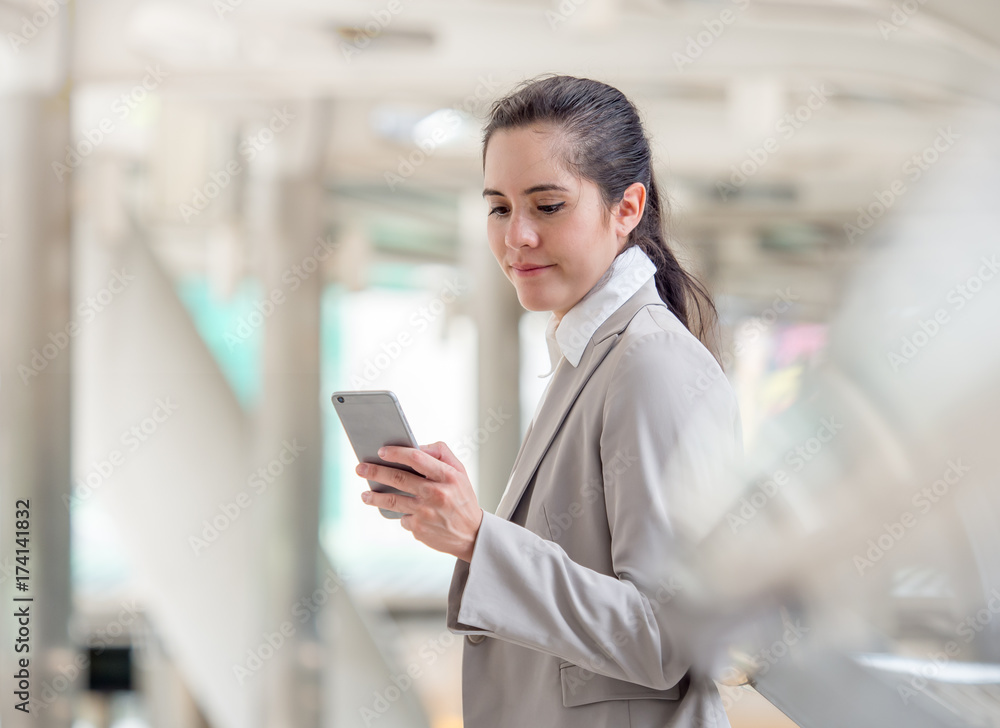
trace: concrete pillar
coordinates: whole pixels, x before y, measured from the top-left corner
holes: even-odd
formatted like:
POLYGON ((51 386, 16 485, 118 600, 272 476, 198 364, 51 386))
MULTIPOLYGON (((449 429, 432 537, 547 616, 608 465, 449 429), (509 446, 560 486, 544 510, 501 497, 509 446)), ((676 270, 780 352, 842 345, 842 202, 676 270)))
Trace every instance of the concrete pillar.
POLYGON ((511 284, 504 275, 490 250, 486 233, 486 207, 479 190, 471 190, 461 196, 459 210, 459 234, 462 262, 472 271, 475 293, 471 304, 478 337, 478 427, 488 418, 490 410, 500 408, 512 416, 479 448, 479 472, 478 495, 480 506, 490 512, 494 512, 505 488, 520 444, 520 366, 519 321, 524 311, 511 284))
POLYGON ((3 585, 2 647, 0 717, 4 726, 69 726, 73 681, 67 681, 47 709, 26 715, 15 710, 13 675, 20 670, 17 658, 27 658, 31 701, 39 700, 43 684, 52 684, 62 668, 71 668, 76 655, 70 648, 67 625, 70 612, 69 511, 63 500, 70 490, 70 369, 75 329, 67 327, 74 320, 70 287, 71 260, 68 188, 51 172, 51 161, 63 159, 69 139, 69 104, 67 96, 22 93, 0 96, 0 310, 0 508, 2 542, 0 546, 0 581, 3 585), (12 643, 20 627, 13 612, 24 605, 29 609, 30 651, 14 653, 12 643), (15 554, 15 521, 27 520, 27 552, 15 554), (26 555, 27 591, 18 591, 17 555, 26 555), (14 513, 20 500, 28 502, 26 519, 14 513), (15 597, 34 601, 12 603, 15 597))
POLYGON ((278 457, 285 467, 267 493, 261 559, 264 572, 266 624, 270 630, 290 622, 296 632, 266 665, 264 725, 268 727, 316 728, 320 722, 320 650, 315 625, 317 576, 318 538, 322 453, 321 405, 328 404, 320 390, 320 317, 324 259, 331 254, 317 242, 324 230, 322 171, 329 125, 329 108, 320 102, 288 107, 295 117, 274 141, 273 159, 264 159, 249 181, 248 216, 257 253, 262 302, 268 300, 264 311, 261 396, 255 415, 255 449, 262 461, 278 457))

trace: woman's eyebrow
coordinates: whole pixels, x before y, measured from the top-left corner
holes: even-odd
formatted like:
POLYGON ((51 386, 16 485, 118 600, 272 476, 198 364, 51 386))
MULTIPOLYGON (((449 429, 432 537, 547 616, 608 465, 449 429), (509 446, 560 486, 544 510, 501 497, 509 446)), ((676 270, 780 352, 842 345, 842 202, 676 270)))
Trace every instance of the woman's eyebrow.
MULTIPOLYGON (((537 192, 552 191, 569 192, 568 189, 560 185, 552 183, 546 183, 533 186, 523 191, 523 195, 527 196, 537 192)), ((505 196, 501 191, 489 188, 485 188, 482 194, 483 197, 492 196, 505 196)))

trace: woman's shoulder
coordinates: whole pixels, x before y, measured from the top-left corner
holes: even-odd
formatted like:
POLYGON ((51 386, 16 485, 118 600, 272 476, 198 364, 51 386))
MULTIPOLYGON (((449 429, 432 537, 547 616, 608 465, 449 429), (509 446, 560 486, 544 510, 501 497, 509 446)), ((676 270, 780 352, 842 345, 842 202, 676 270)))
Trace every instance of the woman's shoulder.
POLYGON ((664 305, 648 305, 636 313, 619 337, 608 357, 609 388, 606 395, 661 404, 665 401, 692 404, 697 400, 704 404, 714 402, 718 407, 731 408, 735 406, 736 395, 722 367, 706 346, 664 305))
POLYGON ((708 349, 680 320, 665 304, 646 305, 636 313, 622 332, 615 346, 617 357, 646 360, 664 367, 692 367, 699 370, 715 367, 722 371, 717 361, 708 349))
POLYGON ((685 437, 725 431, 739 434, 740 411, 737 394, 720 364, 706 346, 664 305, 649 305, 639 311, 620 334, 611 351, 604 404, 605 422, 616 422, 626 408, 651 422, 657 422, 664 435, 681 422, 685 423, 685 437))

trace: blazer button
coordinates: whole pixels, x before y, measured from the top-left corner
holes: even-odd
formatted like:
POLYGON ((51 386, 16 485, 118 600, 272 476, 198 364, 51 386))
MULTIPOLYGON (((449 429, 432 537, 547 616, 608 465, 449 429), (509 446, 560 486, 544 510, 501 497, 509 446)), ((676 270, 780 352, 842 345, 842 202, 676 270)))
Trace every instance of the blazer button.
POLYGON ((486 639, 486 635, 467 635, 468 641, 473 645, 478 645, 486 639))

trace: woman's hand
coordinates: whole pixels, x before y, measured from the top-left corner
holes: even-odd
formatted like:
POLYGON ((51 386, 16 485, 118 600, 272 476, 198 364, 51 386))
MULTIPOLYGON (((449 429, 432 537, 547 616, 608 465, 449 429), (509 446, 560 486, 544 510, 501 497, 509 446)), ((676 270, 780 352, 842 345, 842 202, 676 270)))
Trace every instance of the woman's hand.
POLYGON ((367 504, 406 514, 401 519, 401 527, 412 532, 415 538, 434 549, 454 556, 467 562, 471 560, 476 539, 483 515, 464 467, 443 441, 417 448, 398 446, 385 446, 379 450, 379 457, 387 461, 405 464, 424 476, 424 478, 402 470, 375 464, 359 464, 356 469, 357 474, 373 481, 396 488, 414 496, 410 497, 367 490, 362 493, 362 500, 367 504))

